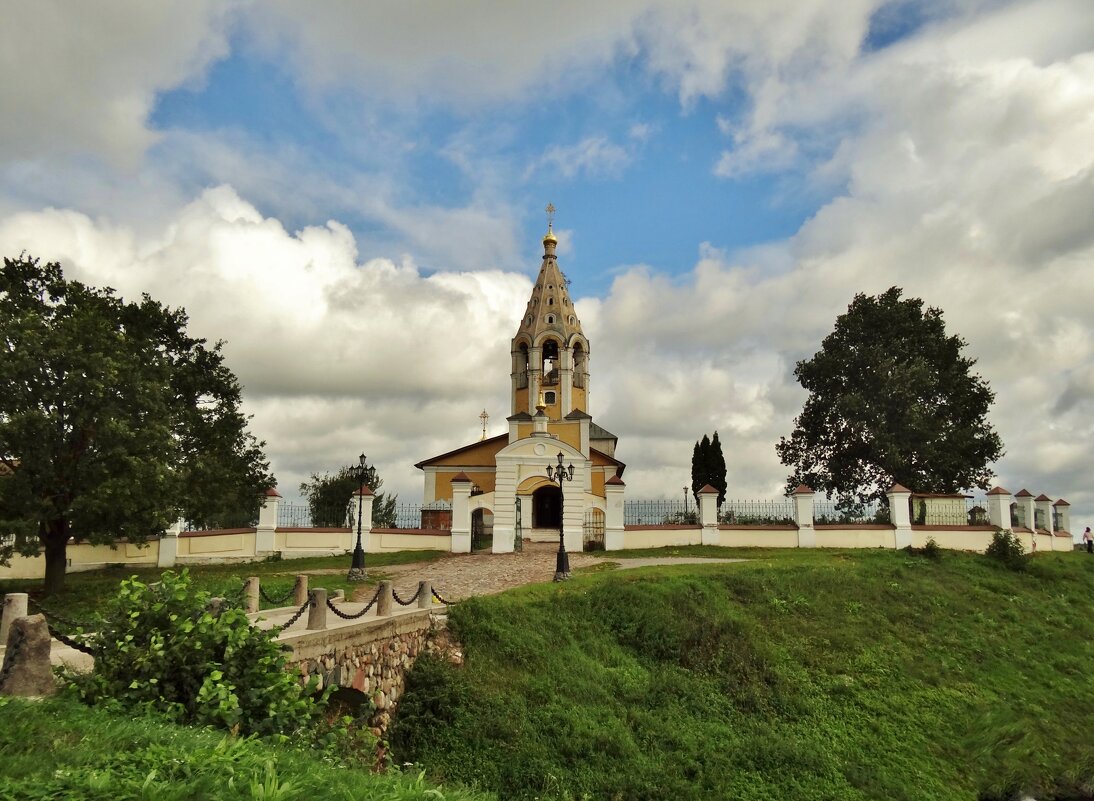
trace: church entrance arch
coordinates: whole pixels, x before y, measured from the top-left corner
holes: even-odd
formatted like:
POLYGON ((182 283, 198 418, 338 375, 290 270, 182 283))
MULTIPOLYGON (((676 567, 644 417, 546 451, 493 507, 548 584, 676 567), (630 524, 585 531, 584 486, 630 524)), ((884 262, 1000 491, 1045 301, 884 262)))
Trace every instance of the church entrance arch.
POLYGON ((471 517, 472 551, 485 550, 492 550, 493 542, 493 515, 490 509, 478 508, 473 511, 471 517))
POLYGON ((559 529, 562 522, 562 494, 560 488, 554 485, 545 485, 535 490, 532 495, 533 528, 540 529, 559 529))

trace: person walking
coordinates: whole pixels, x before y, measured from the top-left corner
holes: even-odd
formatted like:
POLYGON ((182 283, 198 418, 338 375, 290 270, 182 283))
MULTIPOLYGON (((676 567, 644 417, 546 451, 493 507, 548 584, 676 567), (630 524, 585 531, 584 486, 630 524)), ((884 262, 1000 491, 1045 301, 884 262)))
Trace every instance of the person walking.
POLYGON ((1090 526, 1086 527, 1082 538, 1088 553, 1094 553, 1094 534, 1092 534, 1090 526))

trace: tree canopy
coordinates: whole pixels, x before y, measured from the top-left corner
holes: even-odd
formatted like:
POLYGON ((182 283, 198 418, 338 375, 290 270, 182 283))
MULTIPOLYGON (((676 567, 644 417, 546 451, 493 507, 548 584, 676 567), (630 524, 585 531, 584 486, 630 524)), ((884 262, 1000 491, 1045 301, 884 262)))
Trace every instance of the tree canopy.
POLYGON ((691 487, 693 495, 698 505, 698 491, 708 484, 718 490, 717 506, 721 506, 725 500, 727 487, 726 472, 726 465, 718 433, 715 431, 712 438, 704 434, 701 440, 696 442, 693 449, 691 487))
POLYGON ((182 309, 170 309, 144 295, 140 302, 125 302, 112 291, 65 279, 60 265, 25 257, 5 259, 0 274, 0 460, 11 472, 0 480, 0 533, 7 533, 5 559, 16 549, 28 555, 46 551, 46 592, 62 589, 68 539, 109 544, 119 538, 138 543, 161 533, 180 516, 205 525, 256 519, 260 493, 274 484, 259 442, 249 433, 240 406, 240 384, 224 362, 221 342, 211 346, 186 334, 187 316, 182 309))
POLYGON ((986 488, 993 474, 989 464, 1002 456, 1002 442, 986 418, 994 395, 987 382, 970 371, 976 362, 962 353, 966 343, 957 335, 947 335, 941 311, 916 298, 901 299, 902 289, 894 287, 877 296, 857 294, 813 358, 798 362, 794 373, 809 394, 789 439, 781 438, 775 449, 783 463, 792 469, 787 481, 788 493, 801 483, 846 502, 880 501, 891 484, 898 483, 918 492, 952 493, 975 487, 986 488))
MULTIPOLYGON (((345 526, 347 509, 351 496, 361 488, 350 466, 346 466, 333 473, 312 473, 309 480, 300 484, 299 491, 308 503, 312 524, 316 526, 345 526)), ((372 509, 372 528, 390 528, 395 527, 397 496, 378 492, 384 484, 374 465, 368 465, 364 483, 375 493, 372 509)), ((351 521, 351 527, 356 525, 356 521, 351 521)))

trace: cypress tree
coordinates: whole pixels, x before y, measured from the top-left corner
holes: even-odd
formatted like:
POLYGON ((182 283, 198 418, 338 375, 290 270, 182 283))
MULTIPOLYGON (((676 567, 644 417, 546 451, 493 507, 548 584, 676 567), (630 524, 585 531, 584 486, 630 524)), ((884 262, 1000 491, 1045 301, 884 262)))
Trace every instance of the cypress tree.
POLYGON ((727 471, 726 464, 721 445, 717 431, 716 430, 710 443, 709 458, 709 483, 718 490, 717 506, 720 508, 726 498, 727 484, 726 475, 727 471))

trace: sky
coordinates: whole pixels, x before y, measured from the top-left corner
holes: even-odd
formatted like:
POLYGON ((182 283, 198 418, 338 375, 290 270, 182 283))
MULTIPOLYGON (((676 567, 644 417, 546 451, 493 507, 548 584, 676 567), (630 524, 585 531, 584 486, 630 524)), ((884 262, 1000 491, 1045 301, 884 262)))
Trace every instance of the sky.
POLYGON ((1074 532, 1094 523, 1094 7, 1088 0, 611 0, 602 3, 396 2, 72 2, 0 0, 0 254, 60 261, 69 277, 187 309, 192 334, 221 341, 284 497, 293 499, 309 473, 337 470, 364 451, 402 502, 421 499, 422 480, 413 463, 478 439, 483 408, 491 435, 505 432, 509 406, 509 347, 541 260, 546 204, 554 204, 559 257, 590 344, 591 408, 595 421, 618 435, 629 497, 678 497, 689 482, 691 447, 703 434, 718 430, 725 450, 730 498, 777 498, 788 478, 774 445, 791 431, 806 396, 792 374, 797 361, 811 357, 856 293, 877 294, 893 285, 939 309, 997 395, 990 416, 1007 452, 995 465, 997 485, 1070 501, 1074 532))

